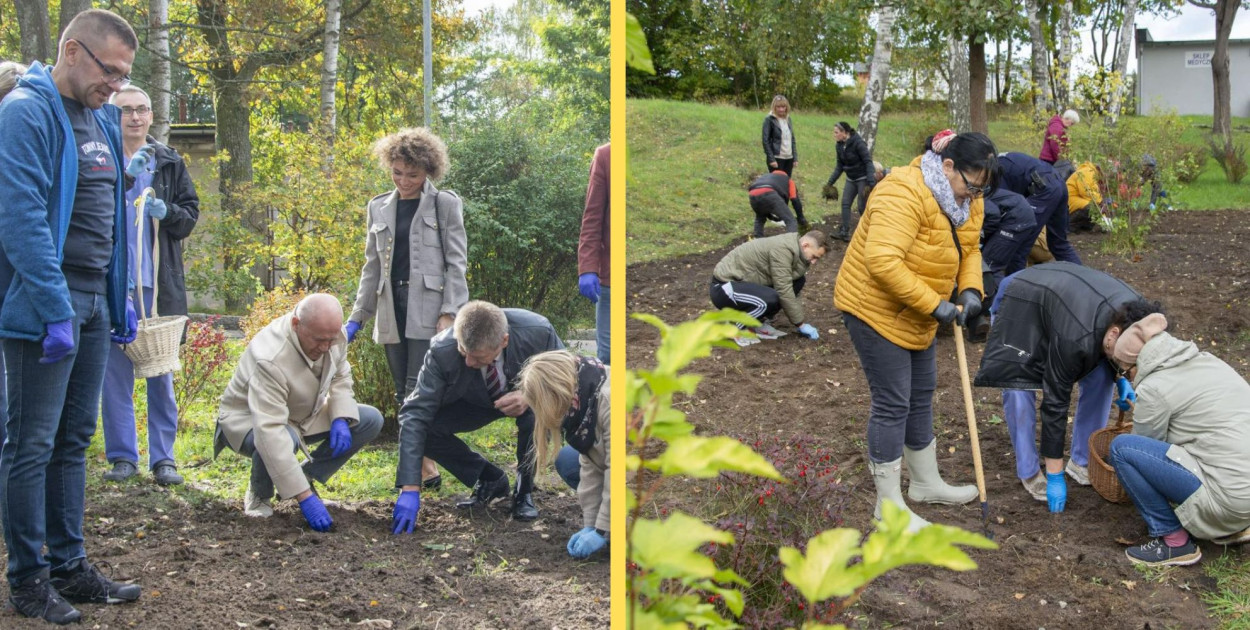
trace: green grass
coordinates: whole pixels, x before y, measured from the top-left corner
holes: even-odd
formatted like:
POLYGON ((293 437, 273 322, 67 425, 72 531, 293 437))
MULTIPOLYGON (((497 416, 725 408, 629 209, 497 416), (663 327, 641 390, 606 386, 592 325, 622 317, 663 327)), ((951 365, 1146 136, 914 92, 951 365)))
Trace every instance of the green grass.
MULTIPOLYGON (((730 106, 631 98, 627 104, 629 152, 627 263, 659 260, 718 249, 749 233, 752 219, 744 187, 765 168, 759 134, 764 113, 730 106)), ((819 191, 835 165, 832 129, 840 119, 856 124, 856 110, 830 114, 796 112, 794 121, 800 161, 794 172, 801 195, 805 195, 805 212, 812 223, 840 214, 840 205, 819 200, 819 191)), ((945 125, 945 113, 914 113, 891 115, 883 115, 873 158, 889 166, 905 164, 915 157, 924 138, 945 125)), ((1210 159, 1200 178, 1191 185, 1171 191, 1172 200, 1187 209, 1250 208, 1250 179, 1238 185, 1228 184, 1215 161, 1210 159)), ((1001 151, 1019 151, 1034 154, 1040 149, 1040 129, 1033 129, 1027 115, 1017 114, 990 120, 990 134, 1001 151)), ((1201 144, 1209 130, 1210 116, 1182 116, 1188 126, 1179 139, 1183 142, 1201 144)), ((1123 124, 1150 126, 1150 118, 1125 118, 1123 124)), ((1234 119, 1234 127, 1250 125, 1250 119, 1234 119)), ((1247 142, 1246 133, 1238 133, 1239 142, 1247 142)))
POLYGON ((1216 580, 1216 588, 1203 594, 1202 598, 1212 615, 1218 620, 1220 628, 1227 630, 1250 628, 1250 559, 1246 558, 1245 547, 1229 547, 1217 557, 1204 557, 1204 570, 1207 575, 1216 580))

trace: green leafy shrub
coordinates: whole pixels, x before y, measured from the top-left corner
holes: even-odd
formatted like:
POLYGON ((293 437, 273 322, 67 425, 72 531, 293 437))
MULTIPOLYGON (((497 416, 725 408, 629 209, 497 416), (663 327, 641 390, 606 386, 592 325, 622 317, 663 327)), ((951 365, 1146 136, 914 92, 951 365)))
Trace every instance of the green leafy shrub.
MULTIPOLYGON (((734 323, 755 327, 759 323, 744 313, 726 309, 671 327, 651 315, 633 316, 658 327, 661 337, 654 369, 626 372, 627 445, 626 466, 633 479, 625 500, 630 516, 626 530, 628 628, 740 628, 730 617, 743 617, 746 603, 743 591, 752 585, 734 569, 720 566, 709 554, 712 545, 723 547, 739 543, 734 533, 708 524, 678 509, 662 520, 641 517, 641 511, 667 479, 679 476, 707 479, 729 472, 788 483, 774 465, 743 443, 725 436, 698 437, 682 411, 673 407, 674 397, 692 395, 702 377, 681 372, 695 360, 709 355, 714 347, 736 348, 731 338, 741 333, 734 323)), ((908 532, 909 514, 892 504, 886 504, 876 530, 861 543, 861 532, 844 528, 825 531, 808 540, 803 550, 789 545, 778 548, 785 581, 803 598, 804 629, 828 628, 817 614, 836 616, 854 603, 872 580, 891 569, 908 564, 929 564, 957 570, 971 570, 977 566, 957 545, 996 549, 996 544, 979 535, 948 526, 932 525, 914 533, 908 532)))
POLYGON ((212 316, 201 322, 187 322, 186 342, 180 347, 180 360, 182 367, 173 380, 175 402, 178 410, 178 430, 183 433, 189 426, 187 413, 194 405, 208 404, 214 407, 231 375, 232 366, 228 365, 229 353, 225 332, 216 326, 218 316, 212 316))
POLYGON ((1204 170, 1207 163, 1208 151, 1205 147, 1195 144, 1180 144, 1173 152, 1168 161, 1177 181, 1182 184, 1189 184, 1195 182, 1204 170))
POLYGON ((1217 162, 1225 174, 1228 181, 1232 183, 1240 183, 1250 169, 1247 163, 1246 157, 1247 147, 1243 145, 1237 146, 1230 138, 1221 144, 1214 135, 1207 140, 1211 155, 1217 162))

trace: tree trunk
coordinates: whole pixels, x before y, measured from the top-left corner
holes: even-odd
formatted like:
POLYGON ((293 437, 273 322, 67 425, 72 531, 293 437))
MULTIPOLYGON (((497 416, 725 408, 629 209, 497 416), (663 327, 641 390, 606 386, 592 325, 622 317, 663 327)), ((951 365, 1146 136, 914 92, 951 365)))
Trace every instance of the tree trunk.
POLYGON ((50 37, 50 26, 47 0, 15 0, 16 17, 19 25, 21 62, 28 64, 34 61, 39 61, 45 64, 53 62, 56 52, 50 37))
POLYGON ((1232 146, 1230 68, 1228 44, 1237 10, 1245 0, 1218 0, 1215 7, 1216 21, 1216 42, 1211 65, 1214 91, 1213 134, 1221 138, 1226 146, 1232 146))
POLYGON ((1133 40, 1134 35, 1135 15, 1137 7, 1137 0, 1126 0, 1124 9, 1123 20, 1116 43, 1115 65, 1113 69, 1116 74, 1116 82, 1113 89, 1108 113, 1109 122, 1114 125, 1118 120, 1127 92, 1127 69, 1129 48, 1133 40))
POLYGON ((1035 120, 1046 120, 1054 106, 1049 75, 1047 65, 1047 48, 1044 44, 1041 16, 1043 7, 1038 0, 1025 0, 1025 11, 1027 15, 1028 27, 1031 40, 1031 73, 1033 85, 1033 111, 1035 120))
POLYGON ((1056 37, 1059 53, 1058 61, 1055 67, 1054 75, 1055 83, 1054 97, 1056 109, 1062 110, 1071 105, 1070 98, 1070 80, 1073 55, 1073 0, 1062 0, 1060 7, 1060 17, 1056 37))
POLYGON ((876 31, 876 39, 868 83, 866 87, 864 101, 860 111, 858 122, 859 132, 871 152, 874 145, 882 104, 886 95, 892 62, 892 54, 894 45, 892 29, 896 16, 896 9, 887 3, 878 10, 878 21, 876 31))
MULTIPOLYGON (((326 12, 321 85, 321 103, 320 108, 322 133, 328 143, 332 146, 334 141, 336 128, 336 112, 335 93, 338 75, 338 62, 342 0, 325 0, 326 12)), ((327 152, 327 165, 332 159, 332 152, 327 152)))
POLYGON ((949 93, 948 100, 948 117, 950 128, 958 133, 971 130, 971 124, 969 108, 969 84, 968 49, 966 41, 958 35, 951 35, 948 42, 949 59, 948 82, 949 93))
POLYGON ((996 39, 995 44, 994 77, 993 88, 994 86, 994 101, 1000 105, 1004 103, 1003 96, 1001 76, 1002 65, 1001 60, 1002 53, 1000 40, 996 39))
POLYGON ((61 0, 57 39, 58 43, 65 29, 73 18, 78 14, 92 8, 92 4, 91 0, 61 0))
POLYGON ((1014 84, 1013 72, 1014 66, 1014 41, 1010 36, 1007 41, 1008 48, 1007 52, 1006 67, 1003 90, 1004 94, 1004 103, 1009 102, 1012 88, 1014 84))
POLYGON ((985 51, 984 36, 974 35, 969 38, 968 50, 970 130, 988 135, 988 120, 986 96, 987 90, 985 51))
POLYGON ((151 62, 151 84, 149 92, 152 102, 153 122, 149 132, 160 143, 168 143, 171 122, 170 115, 171 75, 170 70, 168 16, 168 0, 149 0, 149 30, 147 48, 152 53, 151 62))

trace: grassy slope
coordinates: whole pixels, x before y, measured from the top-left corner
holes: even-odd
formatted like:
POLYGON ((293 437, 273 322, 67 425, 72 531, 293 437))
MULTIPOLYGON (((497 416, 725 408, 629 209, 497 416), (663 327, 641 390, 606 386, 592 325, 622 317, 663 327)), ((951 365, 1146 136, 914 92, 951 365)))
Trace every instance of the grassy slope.
MULTIPOLYGON (((763 113, 728 106, 654 100, 631 99, 627 105, 629 179, 627 187, 628 263, 662 259, 719 248, 749 233, 752 220, 744 188, 764 167, 760 136, 763 113)), ((835 164, 832 131, 837 120, 857 121, 857 112, 849 111, 833 115, 799 112, 794 115, 800 162, 795 173, 801 195, 807 195, 806 213, 813 223, 832 216, 836 225, 840 205, 819 200, 819 191, 835 164)), ((921 114, 883 115, 874 158, 889 166, 910 162, 924 137, 940 127, 942 118, 921 114)), ((1191 209, 1250 208, 1250 178, 1235 186, 1226 182, 1218 166, 1211 160, 1198 181, 1183 190, 1172 191, 1174 199, 1191 209)), ((1040 148, 1039 136, 1023 118, 1008 118, 990 123, 990 132, 1000 150, 1034 153, 1040 148)), ((1182 141, 1200 143, 1205 131, 1197 126, 1210 123, 1210 117, 1184 117, 1194 125, 1182 135, 1182 141)), ((1250 119, 1236 119, 1234 125, 1250 125, 1250 119)), ((1145 118, 1135 124, 1149 124, 1145 118)))

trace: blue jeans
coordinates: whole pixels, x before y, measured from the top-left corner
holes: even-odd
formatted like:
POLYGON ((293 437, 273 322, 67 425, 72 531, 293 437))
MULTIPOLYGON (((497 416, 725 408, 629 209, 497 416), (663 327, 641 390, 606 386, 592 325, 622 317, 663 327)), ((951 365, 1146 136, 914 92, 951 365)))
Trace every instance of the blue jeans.
POLYGON ((86 467, 85 453, 95 429, 109 340, 110 324, 105 295, 70 290, 70 296, 75 312, 73 323, 75 349, 64 359, 47 365, 39 362, 43 354, 41 343, 11 339, 3 340, 9 402, 8 439, 0 455, 0 507, 8 556, 7 578, 13 587, 31 576, 60 568, 86 556, 83 544, 83 521, 86 467), (41 551, 46 543, 48 552, 46 558, 41 551))
MULTIPOLYGON (((125 461, 135 464, 139 461, 134 403, 134 365, 118 345, 109 343, 109 352, 103 384, 103 393, 101 402, 104 439, 107 459, 111 463, 125 461)), ((147 378, 147 398, 148 466, 150 470, 160 463, 174 463, 173 444, 177 434, 178 415, 173 386, 173 373, 147 378)), ((145 308, 151 313, 152 289, 145 286, 143 293, 145 308)))
MULTIPOLYGON (((332 475, 360 450, 378 436, 383 424, 383 418, 380 411, 371 406, 358 404, 359 423, 351 427, 352 447, 337 457, 333 456, 327 432, 303 436, 306 444, 321 442, 317 447, 310 450, 311 458, 302 465, 304 475, 325 485, 332 475)), ((254 431, 248 431, 237 452, 252 459, 250 487, 259 499, 266 500, 271 499, 275 491, 262 456, 255 450, 254 431)), ((288 423, 286 427, 295 448, 298 449, 299 440, 297 430, 288 423)))
POLYGON ((576 491, 580 482, 580 454, 572 447, 568 445, 564 445, 558 453, 554 462, 554 466, 558 474, 565 483, 572 489, 576 491))
MULTIPOLYGON (((1079 382, 1079 393, 1074 422, 1070 452, 1072 461, 1081 466, 1087 466, 1089 459, 1089 439, 1093 432, 1106 426, 1113 396, 1113 380, 1114 374, 1106 364, 1101 364, 1079 382)), ((1004 389, 1003 394, 1004 416, 1016 456, 1017 476, 1022 479, 1029 479, 1039 473, 1039 461, 1035 434, 1036 412, 1036 391, 1004 389)))
POLYGON ((601 291, 599 299, 596 305, 596 335, 597 357, 606 365, 610 365, 611 310, 610 302, 611 288, 606 285, 601 285, 601 291))
POLYGON ((866 323, 851 314, 843 314, 843 318, 870 386, 871 404, 868 425, 868 445, 870 458, 874 463, 890 462, 902 458, 904 445, 914 450, 921 450, 933 442, 932 421, 932 399, 936 384, 936 345, 931 343, 927 349, 918 351, 907 350, 884 338, 866 323))
POLYGON ((1171 445, 1165 442, 1137 435, 1119 435, 1110 444, 1110 462, 1122 484, 1147 525, 1149 535, 1156 537, 1178 531, 1182 526, 1171 505, 1184 503, 1202 485, 1198 478, 1166 455, 1171 445))

